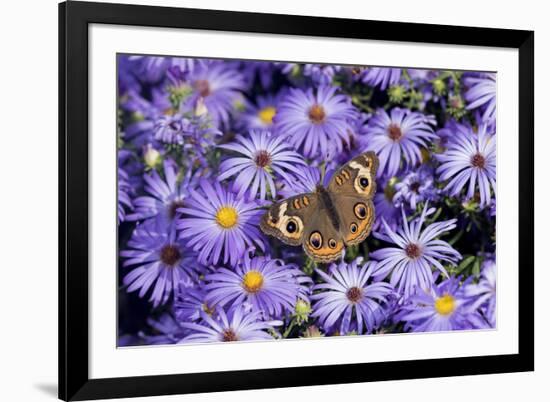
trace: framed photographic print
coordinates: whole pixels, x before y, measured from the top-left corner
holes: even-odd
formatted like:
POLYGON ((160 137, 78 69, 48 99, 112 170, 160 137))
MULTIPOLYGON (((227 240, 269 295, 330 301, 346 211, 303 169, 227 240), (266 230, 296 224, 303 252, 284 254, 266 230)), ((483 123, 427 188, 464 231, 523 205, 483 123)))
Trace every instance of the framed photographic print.
POLYGON ((534 370, 533 328, 533 198, 534 32, 527 31, 96 3, 70 1, 59 5, 60 139, 59 398, 76 400, 524 371, 534 370))

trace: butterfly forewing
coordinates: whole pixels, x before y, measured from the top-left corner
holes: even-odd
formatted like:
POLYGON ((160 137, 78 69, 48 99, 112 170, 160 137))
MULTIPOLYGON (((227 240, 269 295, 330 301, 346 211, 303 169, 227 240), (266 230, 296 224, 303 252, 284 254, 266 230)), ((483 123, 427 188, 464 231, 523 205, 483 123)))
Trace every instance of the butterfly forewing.
POLYGON ((358 156, 347 163, 335 172, 330 181, 328 188, 329 193, 336 196, 344 194, 364 197, 368 199, 372 199, 376 191, 376 186, 375 177, 379 162, 375 152, 369 151, 358 156))
POLYGON ((306 193, 292 197, 280 202, 273 204, 263 217, 260 224, 262 231, 267 234, 273 236, 290 245, 300 245, 304 236, 304 232, 308 222, 311 222, 313 217, 316 213, 319 205, 318 195, 314 193, 306 193))

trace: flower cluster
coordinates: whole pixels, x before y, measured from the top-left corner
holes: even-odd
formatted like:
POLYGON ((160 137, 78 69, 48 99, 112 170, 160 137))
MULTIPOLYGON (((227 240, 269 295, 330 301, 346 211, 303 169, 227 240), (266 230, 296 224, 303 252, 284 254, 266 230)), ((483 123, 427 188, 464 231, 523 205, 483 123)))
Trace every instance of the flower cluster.
POLYGON ((496 208, 496 75, 487 73, 413 69, 118 55, 118 150, 119 336, 119 346, 176 343, 244 341, 308 337, 495 328, 496 320, 495 212, 496 208), (301 248, 288 246, 261 233, 259 222, 270 203, 327 185, 335 169, 368 149, 379 156, 373 232, 363 243, 347 248, 341 259, 329 264, 319 264, 308 258, 301 248))

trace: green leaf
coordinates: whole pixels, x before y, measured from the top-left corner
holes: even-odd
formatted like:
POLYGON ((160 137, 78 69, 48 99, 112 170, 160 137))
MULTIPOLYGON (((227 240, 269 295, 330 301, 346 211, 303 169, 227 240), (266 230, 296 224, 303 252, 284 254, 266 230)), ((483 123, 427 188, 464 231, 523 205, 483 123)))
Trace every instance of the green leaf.
POLYGON ((471 255, 467 257, 463 259, 463 260, 458 266, 456 269, 456 273, 460 273, 463 271, 475 261, 477 256, 471 255))
POLYGON ((480 274, 480 259, 476 259, 476 260, 473 266, 472 270, 472 274, 477 278, 479 278, 480 274))
POLYGON ((449 240, 448 243, 452 246, 461 238, 464 233, 465 232, 461 229, 460 231, 456 233, 454 237, 449 240))

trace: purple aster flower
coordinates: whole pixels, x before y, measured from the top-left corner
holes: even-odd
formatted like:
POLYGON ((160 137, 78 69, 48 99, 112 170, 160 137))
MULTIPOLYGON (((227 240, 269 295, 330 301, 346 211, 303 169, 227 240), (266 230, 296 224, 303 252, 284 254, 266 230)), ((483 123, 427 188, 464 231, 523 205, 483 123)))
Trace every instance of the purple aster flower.
POLYGON ((281 188, 279 191, 279 195, 286 198, 303 193, 310 193, 315 192, 318 185, 321 184, 325 187, 327 187, 333 174, 340 165, 332 162, 324 165, 325 174, 322 174, 320 167, 316 166, 299 165, 295 166, 291 175, 287 175, 281 182, 281 188))
POLYGON ((134 55, 127 58, 135 64, 135 70, 136 76, 140 78, 141 81, 149 83, 155 83, 161 80, 163 76, 170 64, 170 58, 155 56, 149 56, 134 55))
POLYGON ((229 304, 232 308, 246 303, 252 307, 252 311, 261 312, 264 317, 280 317, 284 311, 292 311, 298 299, 307 299, 307 289, 303 284, 312 280, 306 276, 293 264, 285 264, 281 259, 272 259, 268 257, 252 257, 247 252, 241 263, 236 266, 234 270, 229 270, 225 268, 218 268, 214 273, 206 275, 205 280, 209 283, 204 287, 208 293, 207 298, 209 305, 224 307, 229 304))
POLYGON ((353 130, 349 134, 350 139, 349 146, 344 148, 344 152, 335 159, 340 165, 348 162, 350 157, 353 157, 359 155, 363 149, 368 148, 367 138, 365 130, 366 130, 368 120, 373 116, 369 113, 360 112, 357 117, 353 123, 353 130))
POLYGON ((221 261, 235 265, 244 254, 247 248, 256 244, 263 250, 264 244, 259 231, 259 222, 263 213, 256 202, 245 200, 226 190, 217 181, 214 185, 203 179, 200 183, 200 191, 191 190, 184 207, 178 211, 186 215, 178 221, 177 226, 180 231, 180 238, 185 239, 188 245, 198 252, 198 260, 204 264, 216 264, 221 261))
POLYGON ((155 122, 154 133, 154 138, 159 141, 166 144, 175 144, 182 145, 184 142, 184 137, 189 131, 190 121, 184 117, 179 113, 172 115, 163 115, 155 122))
POLYGON ((448 277, 447 271, 439 261, 442 261, 455 265, 461 256, 450 244, 437 238, 442 234, 456 228, 456 219, 432 223, 422 230, 423 225, 428 215, 434 212, 434 208, 429 210, 427 202, 420 217, 408 223, 403 209, 402 211, 402 226, 396 230, 392 230, 387 223, 383 220, 386 236, 377 234, 378 237, 393 243, 397 246, 377 250, 371 253, 371 257, 378 261, 377 269, 374 275, 376 279, 383 279, 391 273, 390 284, 395 287, 398 293, 407 297, 415 292, 415 288, 426 289, 430 287, 433 280, 432 267, 436 268, 448 277))
POLYGON ((139 345, 143 343, 137 336, 133 334, 129 334, 119 333, 117 339, 117 347, 122 348, 122 347, 139 345))
POLYGON ((131 239, 127 243, 128 249, 120 251, 120 256, 126 259, 123 264, 124 267, 137 266, 124 277, 123 282, 128 292, 139 291, 139 297, 143 298, 152 287, 152 291, 149 300, 156 306, 166 303, 178 285, 182 283, 188 283, 191 287, 191 277, 195 276, 195 271, 197 264, 193 254, 185 248, 183 243, 177 239, 175 230, 162 228, 153 221, 149 221, 136 227, 131 239))
POLYGON ((211 124, 206 115, 201 115, 195 116, 191 119, 191 121, 189 136, 190 147, 186 145, 186 147, 194 148, 199 154, 204 153, 205 149, 215 146, 215 139, 223 135, 222 131, 211 124))
POLYGON ((141 92, 141 85, 133 70, 133 62, 129 60, 128 56, 119 54, 117 58, 117 80, 119 97, 124 95, 128 92, 141 92))
POLYGON ((124 221, 126 217, 126 210, 133 210, 133 205, 129 194, 131 191, 131 189, 127 173, 122 169, 118 167, 118 223, 124 221))
POLYGON ((477 76, 469 76, 464 79, 464 83, 469 89, 465 92, 464 97, 468 103, 466 107, 467 110, 482 108, 483 112, 481 119, 482 121, 487 122, 492 121, 496 119, 496 92, 497 88, 496 81, 496 74, 488 73, 484 73, 477 76))
POLYGON ((276 187, 272 176, 272 172, 284 178, 288 178, 287 170, 292 171, 296 165, 305 165, 305 162, 301 156, 290 148, 289 144, 285 142, 285 138, 281 136, 274 136, 268 131, 252 130, 249 134, 249 138, 238 135, 234 143, 220 145, 220 147, 231 151, 237 152, 240 156, 230 157, 222 162, 219 169, 221 173, 217 180, 222 181, 233 176, 237 176, 233 182, 233 189, 238 193, 237 197, 242 197, 246 191, 250 189, 249 196, 254 197, 259 193, 261 199, 264 200, 268 190, 272 197, 276 198, 276 187))
POLYGON ((170 314, 164 312, 158 319, 148 318, 147 323, 151 329, 148 334, 141 332, 140 337, 149 345, 177 344, 189 331, 181 326, 170 314))
POLYGON ((185 74, 190 72, 194 70, 197 66, 206 64, 209 59, 186 58, 180 57, 173 57, 169 59, 170 69, 168 70, 179 70, 179 74, 185 74))
POLYGON ((291 88, 289 93, 281 103, 274 119, 275 130, 278 134, 286 136, 296 149, 301 149, 304 155, 308 157, 319 156, 323 158, 335 155, 343 150, 343 146, 349 142, 349 134, 353 129, 352 120, 357 117, 357 113, 352 105, 349 97, 337 93, 338 88, 330 86, 320 86, 315 93, 311 88, 304 90, 291 88))
POLYGON ((445 153, 435 156, 441 163, 436 172, 442 182, 450 179, 443 191, 449 191, 452 196, 459 194, 469 181, 467 197, 471 199, 474 195, 476 184, 479 191, 480 203, 483 207, 491 202, 491 189, 496 190, 496 136, 489 134, 485 125, 480 126, 476 134, 469 126, 457 125, 457 130, 454 141, 450 143, 445 153))
POLYGON ((403 158, 407 166, 413 166, 422 161, 421 148, 429 147, 429 141, 437 138, 430 125, 431 119, 421 113, 399 108, 394 108, 388 113, 382 109, 377 110, 376 114, 369 120, 365 132, 368 149, 375 151, 379 155, 380 163, 378 171, 378 177, 384 175, 393 176, 398 172, 403 158))
POLYGON ((361 266, 362 258, 359 258, 350 263, 332 264, 329 269, 330 275, 320 270, 316 270, 324 281, 313 287, 313 292, 320 291, 310 297, 314 301, 312 317, 318 317, 321 325, 327 332, 332 328, 336 328, 340 334, 346 334, 355 330, 359 334, 370 333, 379 326, 385 317, 382 306, 388 302, 388 298, 393 292, 393 288, 386 282, 372 282, 372 274, 375 268, 375 264, 371 262, 366 263, 361 266))
MULTIPOLYGON (((416 107, 420 110, 425 110, 429 101, 445 110, 446 108, 446 94, 453 91, 448 89, 452 87, 451 78, 443 79, 438 78, 441 72, 429 70, 424 78, 414 77, 411 71, 418 71, 416 70, 408 70, 413 82, 413 87, 421 97, 421 98, 417 100, 416 107)), ((410 85, 405 84, 406 88, 410 85)))
POLYGON ((283 186, 279 192, 280 196, 287 198, 298 194, 315 192, 317 186, 321 181, 321 173, 318 167, 304 166, 296 166, 292 175, 283 180, 283 186))
POLYGON ((401 215, 401 209, 395 206, 393 199, 396 192, 395 185, 398 180, 394 177, 384 181, 380 187, 381 191, 379 191, 375 194, 374 201, 375 209, 376 213, 375 222, 373 226, 373 231, 379 231, 383 225, 383 220, 393 230, 395 230, 401 215))
POLYGON ((137 147, 141 147, 145 144, 153 141, 155 123, 159 117, 163 115, 165 109, 171 106, 165 103, 163 99, 156 98, 152 101, 148 100, 142 97, 137 93, 130 91, 126 95, 121 101, 121 108, 130 115, 129 121, 124 127, 124 140, 129 141, 137 147))
POLYGON ((281 93, 274 96, 269 95, 257 97, 255 103, 247 102, 246 109, 241 118, 243 124, 245 129, 270 129, 273 125, 273 120, 276 114, 280 102, 283 97, 281 93))
POLYGON ((485 124, 487 127, 487 132, 492 133, 496 133, 496 118, 495 118, 491 120, 483 120, 482 113, 481 115, 480 110, 476 110, 473 114, 474 114, 474 122, 471 124, 474 126, 478 126, 478 127, 485 124))
POLYGON ((303 71, 304 76, 310 77, 315 85, 331 85, 335 74, 341 70, 341 66, 333 65, 306 64, 305 64, 303 71))
POLYGON ((195 116, 191 118, 185 117, 179 112, 174 115, 168 115, 160 117, 155 123, 154 136, 155 139, 165 144, 172 144, 183 145, 185 150, 195 150, 200 155, 205 153, 206 148, 214 146, 214 139, 223 133, 210 124, 205 116, 195 116))
POLYGON ((247 87, 252 88, 256 79, 262 88, 265 90, 269 89, 273 83, 277 71, 276 67, 276 63, 271 62, 253 61, 244 61, 235 63, 242 73, 247 87))
POLYGON ((395 184, 395 194, 393 198, 393 201, 397 206, 408 205, 411 209, 416 210, 416 206, 420 203, 427 201, 435 201, 438 195, 438 190, 435 188, 434 181, 433 169, 426 165, 422 165, 420 168, 405 175, 403 179, 395 184))
POLYGON ((465 286, 464 295, 473 298, 476 300, 472 303, 472 310, 480 309, 483 315, 491 327, 496 327, 496 285, 497 273, 495 261, 492 258, 484 261, 482 265, 481 276, 477 284, 469 284, 465 286))
POLYGON ((162 80, 169 69, 173 67, 177 68, 182 72, 188 72, 193 70, 196 66, 205 62, 205 60, 190 58, 173 57, 153 56, 149 56, 133 55, 128 58, 129 61, 134 63, 135 69, 135 75, 143 81, 147 83, 156 83, 162 80))
POLYGON ((435 152, 444 152, 450 142, 452 142, 454 138, 454 134, 455 130, 449 126, 449 122, 446 122, 444 127, 437 130, 435 134, 439 137, 433 142, 436 148, 435 152))
POLYGON ((226 124, 230 118, 230 113, 234 108, 234 102, 240 100, 242 96, 240 91, 244 90, 245 85, 242 75, 237 70, 230 67, 225 62, 214 61, 197 65, 189 75, 189 80, 194 90, 194 94, 189 99, 194 108, 201 99, 210 116, 216 121, 226 124))
POLYGON ((445 98, 442 95, 447 93, 447 86, 451 78, 444 75, 446 74, 439 70, 413 69, 405 69, 411 81, 405 80, 401 80, 400 85, 408 90, 415 90, 422 98, 416 98, 416 107, 421 110, 425 109, 427 102, 431 101, 435 103, 440 102, 445 98))
POLYGON ((154 217, 164 226, 172 224, 177 216, 178 209, 184 205, 184 201, 188 196, 190 190, 198 185, 201 172, 197 171, 193 175, 189 169, 185 174, 182 179, 178 179, 178 173, 174 162, 170 160, 166 160, 163 164, 164 180, 156 170, 143 176, 145 183, 145 191, 149 194, 138 197, 134 200, 134 213, 128 216, 128 220, 140 220, 154 217))
POLYGON ((373 67, 369 67, 361 74, 361 78, 362 82, 374 87, 378 87, 383 90, 398 83, 400 79, 401 75, 401 68, 389 68, 373 67))
POLYGON ((220 309, 218 314, 212 317, 201 311, 202 324, 185 322, 180 325, 194 332, 181 340, 180 343, 197 342, 225 342, 240 341, 263 340, 272 340, 273 338, 267 331, 272 329, 273 323, 262 321, 259 313, 246 310, 244 307, 239 306, 227 313, 220 309))
POLYGON ((216 307, 206 302, 206 291, 202 285, 196 285, 193 287, 188 287, 186 283, 183 283, 179 288, 179 290, 176 295, 173 308, 176 319, 181 322, 196 321, 201 320, 201 313, 203 312, 211 316, 216 312, 216 307))
POLYGON ((300 71, 300 66, 302 65, 295 63, 291 63, 277 62, 275 63, 280 69, 281 73, 290 76, 287 78, 291 79, 294 76, 298 75, 300 71))
POLYGON ((135 153, 127 149, 119 148, 117 153, 118 159, 118 164, 120 169, 123 169, 127 176, 127 182, 130 188, 129 195, 133 196, 137 192, 141 191, 143 187, 143 180, 142 175, 144 167, 142 162, 135 153))
POLYGON ((182 162, 189 170, 198 164, 204 168, 208 168, 211 162, 208 158, 208 154, 212 151, 216 144, 216 139, 220 137, 222 133, 219 129, 212 125, 211 121, 207 115, 200 115, 191 117, 185 131, 184 142, 182 149, 182 162))
POLYGON ((425 84, 435 79, 440 73, 438 70, 416 69, 407 69, 407 72, 414 84, 418 86, 422 84, 425 84))
POLYGON ((425 289, 419 289, 417 293, 408 298, 398 314, 399 319, 406 322, 405 329, 415 332, 426 332, 460 330, 482 328, 486 326, 481 317, 477 312, 473 311, 470 305, 470 299, 464 295, 463 289, 459 287, 459 281, 455 278, 450 278, 437 285, 430 286, 425 289))
POLYGON ((443 153, 446 149, 461 136, 456 134, 464 132, 472 129, 468 123, 460 123, 455 120, 451 118, 445 122, 444 126, 436 131, 436 135, 439 137, 435 141, 435 153, 443 153))

